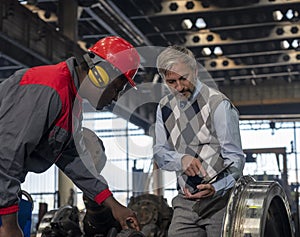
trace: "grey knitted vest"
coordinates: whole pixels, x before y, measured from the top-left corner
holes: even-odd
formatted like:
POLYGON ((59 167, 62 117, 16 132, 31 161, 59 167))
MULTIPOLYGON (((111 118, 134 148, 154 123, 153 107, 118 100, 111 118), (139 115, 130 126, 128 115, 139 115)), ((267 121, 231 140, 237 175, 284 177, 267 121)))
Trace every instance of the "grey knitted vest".
POLYGON ((208 179, 216 174, 223 166, 223 160, 220 156, 220 145, 217 138, 213 120, 214 113, 216 108, 222 100, 229 100, 226 96, 220 92, 203 84, 198 95, 193 101, 185 101, 186 105, 172 94, 166 95, 160 102, 163 122, 168 142, 174 150, 180 153, 188 154, 197 158, 199 158, 209 177, 205 177, 208 179))

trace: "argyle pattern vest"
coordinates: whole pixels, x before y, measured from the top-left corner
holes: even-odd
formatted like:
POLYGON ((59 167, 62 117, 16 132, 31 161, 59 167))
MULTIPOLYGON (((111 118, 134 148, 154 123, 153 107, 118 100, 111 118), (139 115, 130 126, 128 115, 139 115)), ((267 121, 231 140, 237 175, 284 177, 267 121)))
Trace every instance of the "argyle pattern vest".
MULTIPOLYGON (((216 108, 222 100, 229 100, 225 95, 218 91, 203 84, 198 95, 193 101, 186 101, 184 106, 184 101, 181 101, 172 94, 165 96, 160 102, 165 131, 169 143, 174 150, 180 153, 188 154, 197 158, 199 158, 208 175, 207 179, 215 175, 223 166, 223 160, 220 156, 220 145, 217 138, 213 120, 214 112, 216 108)), ((186 181, 187 177, 182 177, 186 181)))

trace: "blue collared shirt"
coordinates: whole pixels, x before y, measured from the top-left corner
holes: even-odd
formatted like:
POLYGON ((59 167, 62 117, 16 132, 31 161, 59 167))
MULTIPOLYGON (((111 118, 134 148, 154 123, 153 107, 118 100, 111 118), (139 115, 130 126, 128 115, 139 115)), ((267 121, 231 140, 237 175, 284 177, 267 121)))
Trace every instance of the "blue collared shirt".
MULTIPOLYGON (((233 161, 235 163, 231 166, 237 171, 213 183, 217 195, 218 194, 223 195, 225 191, 234 186, 236 179, 241 177, 245 162, 245 157, 242 149, 239 126, 239 116, 237 111, 231 105, 229 101, 223 100, 217 107, 213 119, 216 132, 221 148, 221 154, 224 159, 224 164, 227 165, 233 161)), ((170 146, 167 140, 160 107, 158 106, 156 117, 155 131, 156 137, 156 141, 154 147, 154 158, 160 169, 171 171, 182 171, 181 159, 186 154, 179 153, 172 148, 170 146)), ((201 82, 198 80, 193 94, 191 100, 195 99, 199 92, 201 87, 201 82)))

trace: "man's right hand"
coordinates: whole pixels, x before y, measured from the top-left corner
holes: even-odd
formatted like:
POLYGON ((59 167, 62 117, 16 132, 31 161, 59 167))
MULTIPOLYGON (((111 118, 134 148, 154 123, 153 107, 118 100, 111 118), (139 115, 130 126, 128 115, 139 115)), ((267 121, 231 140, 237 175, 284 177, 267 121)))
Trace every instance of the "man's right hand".
POLYGON ((131 228, 137 231, 140 231, 139 223, 137 219, 136 214, 130 209, 120 204, 112 195, 105 200, 103 204, 111 208, 113 216, 120 224, 122 228, 123 229, 127 229, 131 228))
POLYGON ((1 216, 2 226, 0 226, 0 237, 24 237, 23 233, 18 224, 17 217, 17 213, 11 213, 13 214, 3 215, 1 216))
POLYGON ((201 174, 203 176, 201 177, 205 177, 207 174, 207 173, 203 167, 199 159, 196 158, 192 156, 188 155, 184 155, 181 160, 182 166, 184 173, 188 176, 193 176, 201 174))

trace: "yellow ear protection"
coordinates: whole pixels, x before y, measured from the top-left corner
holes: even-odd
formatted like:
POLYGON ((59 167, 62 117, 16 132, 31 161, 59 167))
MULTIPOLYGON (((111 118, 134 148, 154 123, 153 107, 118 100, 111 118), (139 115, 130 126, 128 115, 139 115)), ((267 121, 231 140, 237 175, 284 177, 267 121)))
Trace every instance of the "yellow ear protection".
POLYGON ((89 55, 88 54, 84 54, 83 57, 87 63, 89 68, 90 68, 88 72, 88 77, 92 83, 94 85, 99 88, 101 88, 107 86, 108 82, 109 82, 110 78, 106 70, 102 67, 98 65, 94 65, 89 55))
POLYGON ((88 75, 89 78, 93 84, 97 87, 102 88, 100 87, 104 87, 108 84, 109 80, 109 77, 106 71, 100 66, 94 66, 93 68, 89 70, 88 75))

